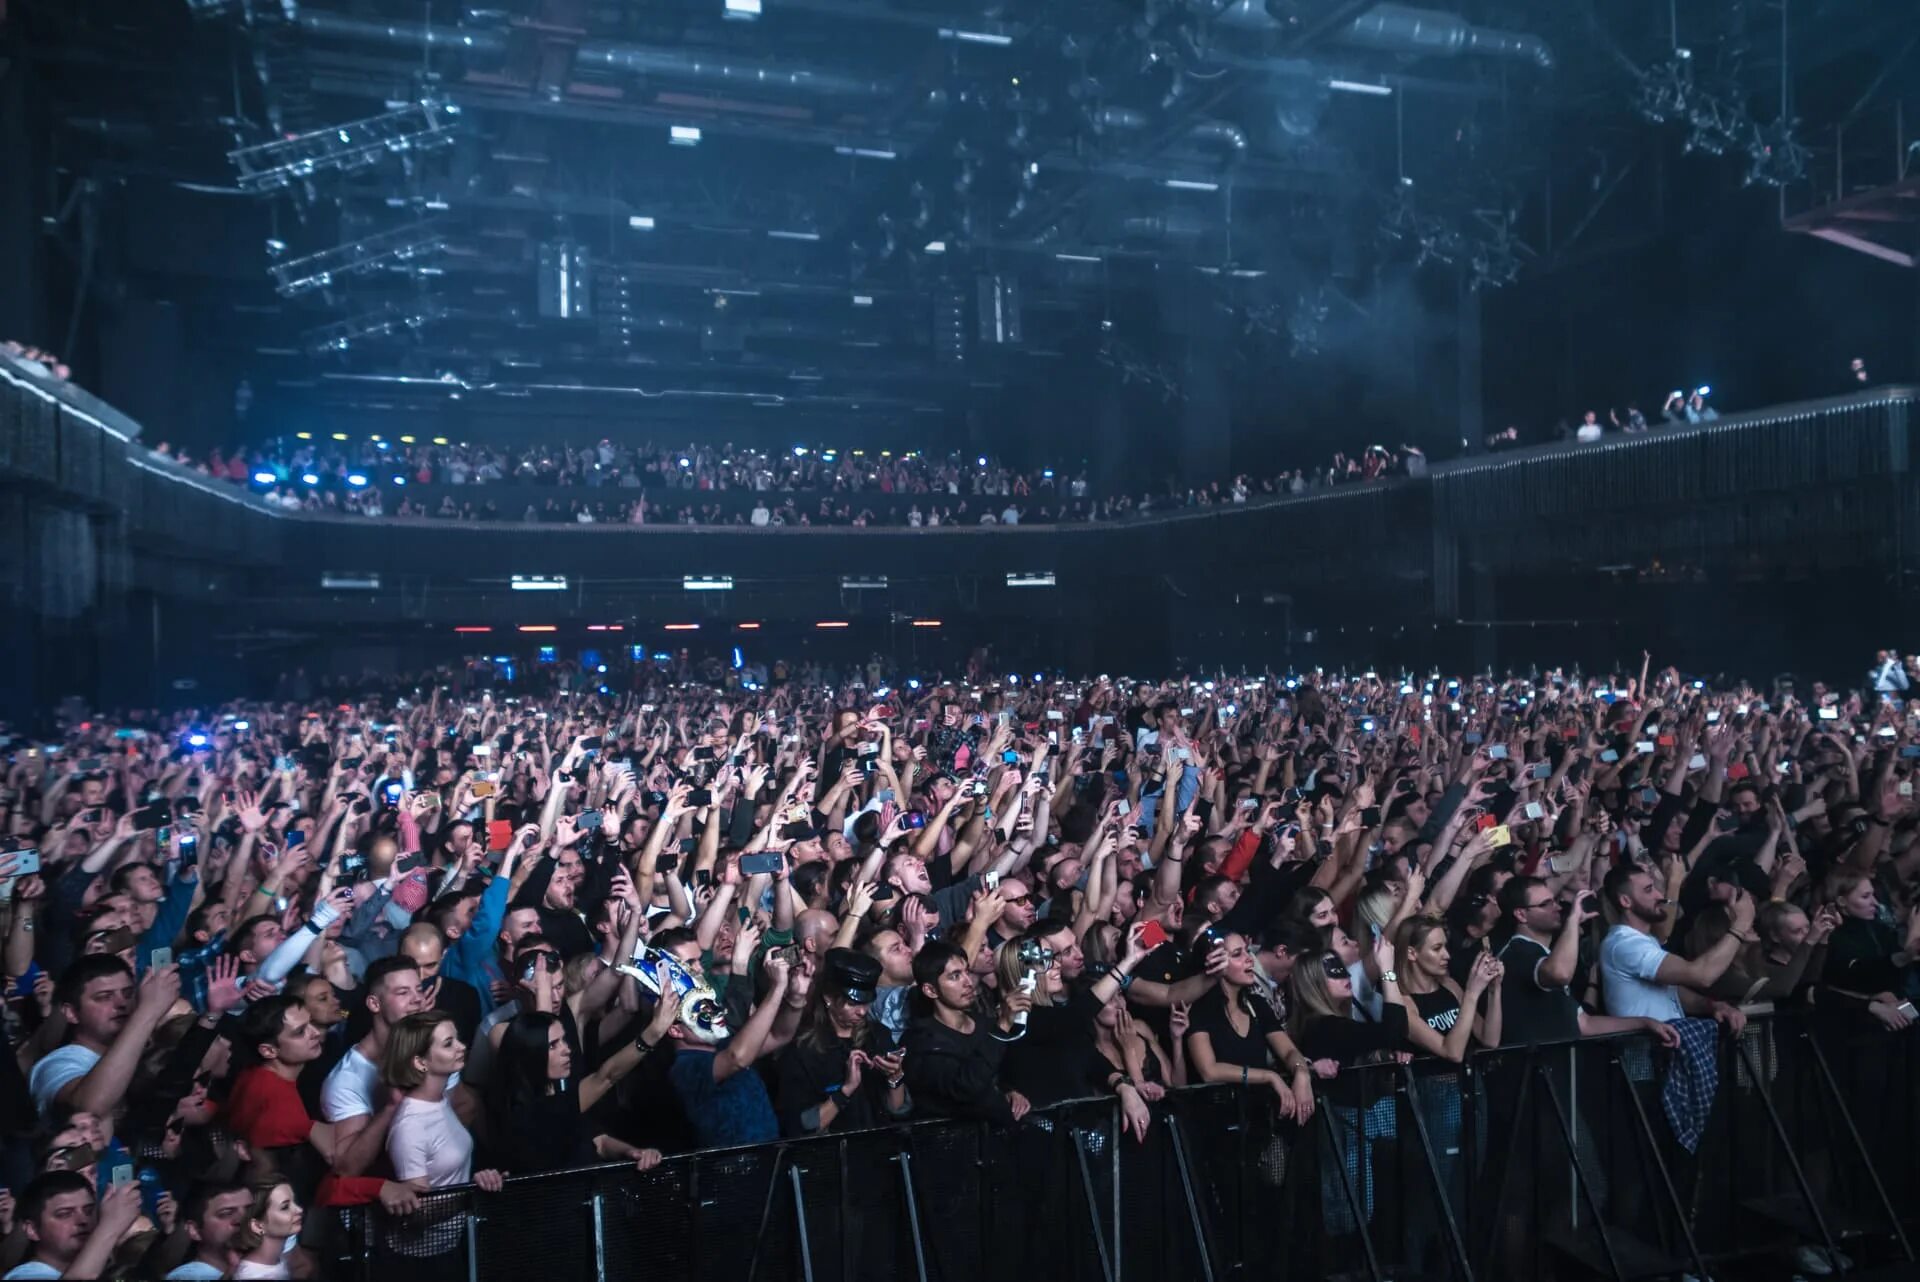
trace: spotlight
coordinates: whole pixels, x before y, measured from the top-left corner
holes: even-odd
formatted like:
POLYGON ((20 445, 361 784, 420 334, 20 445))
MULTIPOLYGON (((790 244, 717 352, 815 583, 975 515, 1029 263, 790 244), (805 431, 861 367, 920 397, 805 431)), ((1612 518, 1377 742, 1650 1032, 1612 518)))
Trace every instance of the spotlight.
POLYGON ((355 487, 363 487, 368 483, 365 474, 357 473, 350 473, 346 478, 349 485, 355 487))
POLYGON ((273 472, 264 470, 253 473, 253 480, 256 484, 265 486, 275 484, 278 478, 273 472))

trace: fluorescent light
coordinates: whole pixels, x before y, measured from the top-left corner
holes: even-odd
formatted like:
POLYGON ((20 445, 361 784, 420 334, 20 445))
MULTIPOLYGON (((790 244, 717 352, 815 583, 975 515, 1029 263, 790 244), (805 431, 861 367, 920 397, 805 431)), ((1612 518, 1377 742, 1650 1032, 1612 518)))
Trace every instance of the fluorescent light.
POLYGON ((724 0, 724 15, 727 19, 738 20, 755 20, 762 14, 761 0, 724 0))
MULTIPOLYGON (((911 627, 920 628, 938 628, 943 625, 940 620, 934 619, 917 619, 912 621, 911 627)), ((910 682, 909 684, 917 687, 917 682, 910 682)))
POLYGON ((1004 34, 949 28, 941 28, 938 33, 941 38, 962 42, 990 45, 1003 47, 1012 44, 1012 36, 1004 34))
POLYGON ((489 634, 493 629, 489 626, 455 626, 453 630, 457 633, 464 634, 489 634))
POLYGON ((380 589, 380 576, 376 573, 344 572, 323 572, 321 578, 322 589, 343 590, 362 590, 371 591, 380 589))
POLYGON ((510 579, 510 589, 518 591, 565 591, 569 585, 565 576, 534 576, 512 575, 510 579))
POLYGON ((896 159, 896 153, 890 149, 858 147, 846 145, 837 145, 834 151, 839 155, 871 159, 890 160, 896 159))
POLYGON ((735 626, 740 630, 759 630, 762 625, 758 622, 741 622, 735 626))
POLYGON ((766 233, 769 238, 775 239, 797 241, 815 242, 821 239, 820 234, 816 232, 774 229, 766 233))
POLYGON ((923 251, 929 254, 943 254, 946 250, 946 244, 944 240, 935 240, 927 242, 923 251))
POLYGON ((1103 260, 1098 256, 1060 252, 1056 252, 1054 256, 1058 261, 1085 263, 1098 263, 1103 260))
POLYGON ((519 625, 518 630, 523 633, 552 633, 557 632, 557 627, 553 625, 519 625))
POLYGON ((1005 576, 1007 587, 1052 587, 1057 584, 1054 572, 1038 572, 1036 573, 1009 573, 1005 576))
POLYGON ((1389 85, 1351 81, 1340 79, 1333 79, 1328 81, 1328 88, 1337 91, 1372 96, 1390 96, 1394 90, 1389 85))
POLYGON ((1163 185, 1169 189, 1205 192, 1217 192, 1220 184, 1210 181, 1178 179, 1163 179, 1163 185))
POLYGON ((630 228, 637 230, 652 230, 656 227, 655 220, 652 216, 642 215, 631 215, 628 221, 630 228))
POLYGON ((663 626, 663 630, 670 631, 691 631, 700 629, 700 624, 696 623, 670 623, 663 626))
POLYGON ((702 136, 700 127, 676 125, 670 127, 670 141, 672 145, 687 146, 693 146, 700 143, 702 136))
POLYGON ((857 307, 868 307, 873 305, 873 297, 869 295, 855 294, 852 297, 852 304, 857 307))
POLYGON ((817 629, 844 629, 850 626, 846 621, 822 621, 815 624, 817 629))
POLYGON ((687 591, 729 591, 733 589, 733 579, 729 576, 683 576, 683 588, 687 591))
POLYGON ((840 583, 842 590, 885 590, 888 586, 888 578, 883 575, 869 575, 865 576, 841 576, 840 583))

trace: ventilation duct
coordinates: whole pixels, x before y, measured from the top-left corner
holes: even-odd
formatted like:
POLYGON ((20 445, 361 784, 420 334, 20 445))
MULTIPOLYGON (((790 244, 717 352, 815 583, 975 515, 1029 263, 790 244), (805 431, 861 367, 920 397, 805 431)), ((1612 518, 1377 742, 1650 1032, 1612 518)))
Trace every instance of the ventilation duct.
POLYGON ((331 12, 301 9, 295 19, 301 28, 312 35, 369 44, 381 44, 412 49, 425 48, 465 53, 483 58, 498 59, 505 54, 508 42, 504 32, 456 26, 426 26, 408 23, 391 23, 361 19, 331 12))
POLYGON ((1340 43, 1383 51, 1449 57, 1467 53, 1532 62, 1543 69, 1551 69, 1555 61, 1552 49, 1538 36, 1472 25, 1461 16, 1437 11, 1382 4, 1363 15, 1335 39, 1340 43))
POLYGON ((775 89, 824 96, 855 97, 884 97, 892 94, 892 85, 886 81, 825 71, 802 66, 738 62, 693 51, 627 44, 585 43, 576 52, 576 65, 623 74, 652 77, 749 91, 775 89))
MULTIPOLYGON (((694 51, 610 42, 591 42, 580 45, 575 54, 576 65, 621 74, 743 90, 778 90, 822 96, 881 97, 891 94, 893 86, 887 81, 826 71, 800 65, 743 62, 694 51)), ((296 18, 301 28, 314 36, 415 50, 422 48, 459 52, 485 59, 500 60, 510 47, 507 33, 478 27, 443 27, 365 20, 325 11, 301 10, 296 18)))
MULTIPOLYGON (((1240 157, 1248 148, 1248 136, 1238 125, 1226 120, 1203 120, 1189 127, 1183 140, 1192 145, 1216 148, 1230 159, 1240 157)), ((1108 106, 1097 109, 1090 118, 1096 133, 1140 132, 1150 127, 1155 119, 1146 112, 1124 107, 1108 106)))
MULTIPOLYGON (((1556 65, 1553 50, 1542 38, 1528 34, 1473 25, 1457 14, 1392 4, 1379 4, 1328 39, 1335 44, 1413 56, 1450 57, 1467 54, 1528 61, 1545 70, 1556 65)), ((1247 30, 1268 31, 1280 29, 1281 24, 1269 14, 1264 0, 1236 0, 1218 19, 1222 24, 1247 30)))

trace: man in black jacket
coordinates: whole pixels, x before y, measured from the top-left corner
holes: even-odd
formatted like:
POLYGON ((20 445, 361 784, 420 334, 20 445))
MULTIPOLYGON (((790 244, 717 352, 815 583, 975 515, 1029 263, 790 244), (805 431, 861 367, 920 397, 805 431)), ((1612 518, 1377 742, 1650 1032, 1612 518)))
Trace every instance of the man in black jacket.
POLYGON ((1006 995, 997 1026, 974 1017, 976 986, 962 951, 949 944, 933 941, 914 958, 915 993, 923 1013, 910 1024, 904 1042, 907 1085, 918 1117, 980 1119, 1009 1123, 1021 1119, 1031 1106, 1017 1091, 1000 1091, 997 1078, 1007 1042, 1017 1036, 1014 1015, 1031 1009, 1031 994, 1017 992, 1006 995))

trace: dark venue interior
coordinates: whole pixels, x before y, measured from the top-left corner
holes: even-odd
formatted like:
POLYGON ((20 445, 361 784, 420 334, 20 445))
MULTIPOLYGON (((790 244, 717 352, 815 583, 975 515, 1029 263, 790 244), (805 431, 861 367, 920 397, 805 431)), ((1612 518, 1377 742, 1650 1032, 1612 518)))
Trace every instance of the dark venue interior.
POLYGON ((1920 479, 1920 8, 1879 0, 0 0, 0 959, 0 1277, 949 1280, 1797 1282, 1920 1278, 1920 479))

